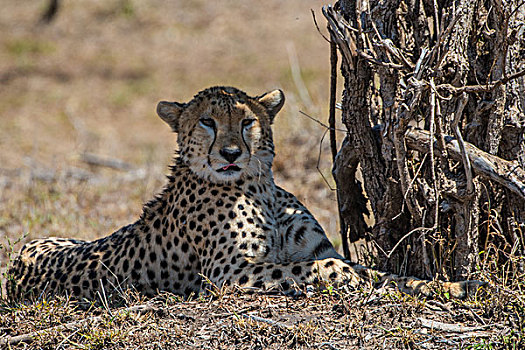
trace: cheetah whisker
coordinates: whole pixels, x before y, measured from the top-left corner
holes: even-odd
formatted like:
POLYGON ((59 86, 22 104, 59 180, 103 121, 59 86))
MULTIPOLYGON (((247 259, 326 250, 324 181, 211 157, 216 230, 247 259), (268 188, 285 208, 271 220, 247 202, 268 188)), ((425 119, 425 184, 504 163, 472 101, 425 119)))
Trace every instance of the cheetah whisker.
POLYGON ((253 156, 257 162, 258 164, 258 170, 257 177, 259 183, 261 179, 262 169, 262 163, 258 156, 254 154, 253 156))

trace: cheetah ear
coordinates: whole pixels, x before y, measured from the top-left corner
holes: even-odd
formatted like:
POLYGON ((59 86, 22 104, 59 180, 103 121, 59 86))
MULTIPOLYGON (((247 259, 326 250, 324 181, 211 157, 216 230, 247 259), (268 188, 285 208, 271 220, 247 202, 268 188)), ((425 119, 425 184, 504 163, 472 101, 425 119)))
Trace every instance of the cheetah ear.
POLYGON ((259 96, 255 99, 264 106, 271 119, 272 124, 275 116, 280 110, 284 104, 285 99, 284 94, 281 89, 278 89, 271 91, 259 96))
POLYGON ((175 133, 179 131, 179 118, 183 110, 184 110, 185 104, 180 103, 176 102, 172 102, 160 101, 157 106, 157 113, 161 119, 165 121, 172 129, 175 133))

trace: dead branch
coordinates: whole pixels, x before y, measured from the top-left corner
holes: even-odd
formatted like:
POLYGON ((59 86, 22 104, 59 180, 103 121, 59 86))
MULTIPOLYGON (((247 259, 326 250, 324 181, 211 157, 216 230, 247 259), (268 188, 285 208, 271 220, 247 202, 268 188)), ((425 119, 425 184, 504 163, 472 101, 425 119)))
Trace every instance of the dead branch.
POLYGON ((113 169, 125 171, 132 170, 134 167, 130 164, 119 159, 106 157, 90 153, 81 153, 80 159, 84 162, 90 165, 105 167, 113 169))
POLYGON ((473 93, 490 92, 502 85, 512 80, 525 76, 525 69, 513 74, 505 77, 495 82, 489 84, 483 85, 471 85, 456 87, 450 84, 442 84, 435 87, 439 91, 444 91, 450 94, 455 95, 459 95, 464 92, 469 93, 473 93))
POLYGON ((338 59, 336 43, 332 40, 330 43, 330 64, 331 68, 330 81, 330 89, 329 112, 329 116, 328 120, 330 127, 330 144, 332 156, 332 161, 335 162, 335 158, 337 154, 337 145, 335 129, 335 119, 337 79, 337 63, 338 59))
POLYGON ((311 12, 314 24, 315 25, 318 32, 323 38, 323 39, 329 43, 333 42, 327 38, 321 31, 317 22, 316 16, 314 11, 315 10, 311 9, 311 12))
MULTIPOLYGON (((331 127, 325 124, 318 119, 315 118, 302 111, 299 111, 299 113, 313 121, 325 128, 325 129, 329 130, 333 129, 331 127)), ((346 133, 346 130, 342 129, 334 128, 333 130, 346 133)))
POLYGON ((409 232, 402 237, 396 244, 388 254, 387 254, 383 251, 388 259, 389 258, 390 258, 395 251, 403 241, 411 235, 416 232, 424 232, 431 231, 434 229, 432 228, 419 227, 419 228, 414 229, 409 232))
MULTIPOLYGON (((468 142, 464 142, 465 146, 465 153, 467 154, 475 174, 494 181, 510 190, 525 200, 525 171, 515 163, 503 159, 483 151, 468 142)), ((426 153, 430 152, 430 145, 431 139, 428 131, 417 129, 411 129, 405 134, 407 145, 411 149, 426 153)), ((454 138, 447 135, 445 138, 446 148, 452 158, 462 162, 461 150, 458 141, 454 138)))
POLYGON ((471 166, 469 158, 466 154, 465 146, 464 141, 459 128, 459 124, 464 108, 468 101, 468 94, 463 93, 459 101, 457 109, 452 124, 452 130, 458 142, 458 145, 461 153, 463 165, 464 166, 467 182, 467 192, 470 196, 473 193, 474 189, 471 166))
POLYGON ((291 327, 283 323, 268 319, 253 315, 247 314, 242 314, 241 317, 249 319, 253 321, 265 323, 274 326, 276 326, 283 329, 290 329, 291 327))
MULTIPOLYGON (((435 161, 434 152, 434 146, 432 142, 430 145, 430 159, 432 180, 434 187, 434 201, 435 207, 434 228, 437 228, 438 223, 439 207, 439 194, 438 183, 436 173, 435 161)), ((435 124, 436 106, 436 97, 435 90, 433 89, 431 90, 430 99, 430 138, 434 139, 435 124)), ((434 80, 432 77, 430 80, 430 85, 435 87, 434 80)), ((426 248, 422 250, 426 253, 426 248)))
POLYGON ((351 35, 347 35, 347 28, 341 24, 341 15, 330 5, 326 5, 328 6, 323 6, 322 10, 323 14, 326 18, 328 23, 328 28, 331 34, 331 38, 334 38, 342 54, 343 58, 351 69, 354 69, 355 65, 354 61, 357 54, 357 50, 356 46, 355 41, 351 35))
POLYGON ((385 48, 388 53, 393 56, 399 61, 402 62, 405 67, 410 70, 414 70, 414 64, 407 59, 401 50, 398 49, 390 39, 383 39, 377 28, 376 24, 372 20, 371 24, 377 37, 378 43, 374 43, 377 47, 385 48))
MULTIPOLYGON (((422 213, 421 208, 415 200, 412 194, 412 188, 410 184, 412 181, 406 160, 407 152, 404 136, 408 127, 408 123, 412 120, 412 112, 413 108, 420 99, 423 86, 417 79, 410 79, 412 97, 408 106, 404 105, 399 105, 396 112, 399 117, 397 124, 394 128, 393 137, 393 143, 396 156, 396 163, 399 173, 401 189, 405 195, 405 200, 403 204, 406 204, 409 211, 414 219, 414 221, 419 223, 421 221, 422 213)), ((403 98, 404 100, 409 93, 408 89, 403 92, 403 98)), ((426 54, 423 52, 421 58, 426 54)), ((416 64, 416 71, 418 69, 416 64)))
POLYGON ((434 330, 442 331, 446 332, 461 333, 471 332, 483 330, 487 328, 494 326, 492 325, 485 325, 474 327, 469 327, 456 324, 452 324, 440 322, 423 318, 417 318, 421 323, 422 327, 434 330))

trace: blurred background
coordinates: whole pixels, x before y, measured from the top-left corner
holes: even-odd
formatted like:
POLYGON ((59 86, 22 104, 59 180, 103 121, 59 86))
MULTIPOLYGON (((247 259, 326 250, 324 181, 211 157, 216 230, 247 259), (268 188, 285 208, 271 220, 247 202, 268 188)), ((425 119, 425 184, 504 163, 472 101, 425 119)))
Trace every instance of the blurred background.
POLYGON ((0 0, 0 169, 0 265, 5 266, 12 249, 18 250, 24 242, 37 237, 56 236, 94 239, 108 234, 138 217, 143 203, 162 187, 175 145, 175 137, 154 112, 158 100, 189 101, 196 92, 213 85, 233 85, 253 96, 275 88, 284 89, 287 103, 273 126, 277 153, 274 165, 276 183, 295 194, 314 213, 337 246, 339 241, 335 195, 316 168, 321 150, 319 168, 333 187, 328 135, 320 142, 326 129, 298 112, 302 111, 325 122, 328 114, 329 86, 329 46, 316 29, 310 10, 315 12, 322 32, 327 33, 320 9, 325 2, 312 0, 220 1, 101 0, 63 1, 53 21, 48 24, 39 23, 48 1, 0 0))

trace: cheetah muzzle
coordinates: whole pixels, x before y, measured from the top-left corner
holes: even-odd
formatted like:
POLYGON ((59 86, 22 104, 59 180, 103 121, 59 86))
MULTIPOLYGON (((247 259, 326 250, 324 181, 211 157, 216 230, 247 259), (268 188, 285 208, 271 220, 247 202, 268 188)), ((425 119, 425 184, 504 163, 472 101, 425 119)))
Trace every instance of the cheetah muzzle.
MULTIPOLYGON (((197 293, 202 289, 203 277, 217 286, 232 285, 255 288, 288 290, 292 285, 313 284, 323 280, 355 286, 365 280, 395 282, 402 291, 428 294, 432 290, 429 283, 413 278, 406 278, 377 271, 345 261, 335 250, 317 221, 297 198, 275 184, 271 168, 275 152, 271 126, 284 101, 283 91, 275 90, 253 98, 233 87, 212 87, 200 92, 188 103, 159 102, 157 114, 176 132, 179 149, 163 190, 144 206, 141 216, 134 223, 121 228, 109 236, 91 242, 69 239, 53 238, 34 240, 24 246, 9 270, 8 291, 13 298, 28 298, 46 293, 66 292, 75 297, 94 299, 102 290, 106 294, 129 287, 150 296, 163 290, 183 295, 197 293)), ((475 283, 441 283, 454 297, 462 297, 475 283)))

